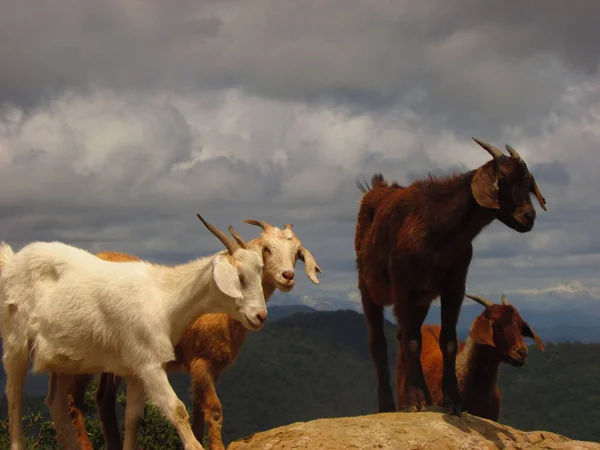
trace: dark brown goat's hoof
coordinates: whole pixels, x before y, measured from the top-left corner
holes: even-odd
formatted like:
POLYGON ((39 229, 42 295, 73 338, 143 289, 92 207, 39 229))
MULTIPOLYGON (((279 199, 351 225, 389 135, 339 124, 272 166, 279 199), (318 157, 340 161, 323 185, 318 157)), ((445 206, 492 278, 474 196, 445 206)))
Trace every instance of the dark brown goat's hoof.
POLYGON ((453 405, 451 414, 456 416, 460 418, 461 416, 462 418, 462 409, 460 405, 453 405))

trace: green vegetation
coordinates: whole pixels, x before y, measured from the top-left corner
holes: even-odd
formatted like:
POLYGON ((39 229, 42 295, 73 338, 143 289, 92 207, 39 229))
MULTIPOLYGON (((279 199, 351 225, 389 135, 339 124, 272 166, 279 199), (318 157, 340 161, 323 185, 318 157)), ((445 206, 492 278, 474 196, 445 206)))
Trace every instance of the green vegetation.
MULTIPOLYGON (((323 417, 350 416, 376 412, 375 378, 367 346, 367 333, 363 315, 350 311, 299 313, 267 325, 263 331, 251 334, 238 360, 223 376, 217 385, 225 414, 224 437, 226 442, 259 431, 294 422, 323 417)), ((554 431, 576 439, 600 441, 600 391, 597 386, 600 375, 600 344, 562 343, 547 345, 543 354, 532 345, 528 364, 521 368, 502 366, 501 385, 503 396, 503 412, 500 421, 520 429, 554 431)), ((148 407, 142 429, 142 449, 181 449, 173 430, 153 407, 148 407)), ((37 441, 39 449, 57 448, 53 441, 54 431, 47 419, 43 396, 28 396, 27 403, 30 412, 25 421, 31 439, 37 441)), ((102 448, 102 440, 93 406, 93 397, 88 396, 89 412, 88 428, 96 448, 102 448)), ((189 404, 189 375, 178 374, 170 377, 175 389, 184 401, 189 404)), ((393 366, 396 350, 395 327, 388 323, 387 331, 391 361, 393 366)), ((0 421, 0 449, 7 448, 6 421, 0 421)), ((39 377, 40 389, 32 389, 42 395, 45 391, 45 377, 39 377)), ((6 405, 3 398, 0 402, 0 418, 5 419, 6 405)))

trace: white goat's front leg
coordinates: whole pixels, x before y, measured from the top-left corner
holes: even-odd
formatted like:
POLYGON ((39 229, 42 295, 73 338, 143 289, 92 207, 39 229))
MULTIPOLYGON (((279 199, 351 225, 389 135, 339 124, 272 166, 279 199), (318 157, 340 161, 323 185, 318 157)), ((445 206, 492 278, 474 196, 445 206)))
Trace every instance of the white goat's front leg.
POLYGON ((22 427, 22 418, 24 395, 24 387, 26 376, 27 367, 29 360, 29 351, 26 345, 20 348, 6 345, 6 339, 3 344, 5 344, 2 361, 6 375, 6 384, 5 389, 8 405, 9 435, 10 439, 10 450, 26 450, 22 427))
POLYGON ((138 431, 140 422, 143 417, 144 412, 145 398, 144 386, 140 380, 136 378, 131 377, 127 379, 127 389, 125 419, 125 433, 123 445, 123 450, 133 450, 137 449, 138 431))
POLYGON ((167 375, 163 367, 150 367, 140 372, 139 376, 143 383, 150 398, 163 413, 176 429, 183 444, 185 450, 205 450, 200 443, 195 437, 192 431, 189 420, 189 415, 185 406, 177 396, 169 383, 167 375))

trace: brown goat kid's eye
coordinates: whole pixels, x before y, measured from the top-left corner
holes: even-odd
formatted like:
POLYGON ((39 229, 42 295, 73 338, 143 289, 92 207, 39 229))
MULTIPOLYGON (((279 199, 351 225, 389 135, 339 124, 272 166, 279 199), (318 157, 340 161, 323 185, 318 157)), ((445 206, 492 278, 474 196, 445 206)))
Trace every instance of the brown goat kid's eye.
POLYGON ((266 253, 271 253, 271 250, 267 247, 263 247, 263 253, 268 254, 266 253))
POLYGON ((246 284, 245 279, 241 277, 240 276, 239 280, 242 287, 243 288, 245 288, 246 284))

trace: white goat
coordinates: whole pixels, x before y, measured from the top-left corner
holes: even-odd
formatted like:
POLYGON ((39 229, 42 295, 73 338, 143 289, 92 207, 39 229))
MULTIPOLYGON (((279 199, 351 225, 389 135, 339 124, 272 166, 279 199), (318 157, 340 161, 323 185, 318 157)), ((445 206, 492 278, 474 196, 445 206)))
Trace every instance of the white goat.
MULTIPOLYGON (((234 241, 197 215, 204 225, 226 246, 229 255, 218 254, 173 267, 168 267, 142 262, 115 263, 104 261, 88 252, 59 242, 33 242, 16 253, 4 241, 0 245, 0 330, 4 345, 3 361, 7 379, 6 384, 11 450, 25 450, 21 423, 24 381, 31 350, 33 357, 33 372, 60 372, 70 374, 80 374, 106 371, 125 377, 128 385, 128 403, 144 397, 144 389, 176 429, 186 450, 204 449, 192 433, 187 410, 169 384, 165 369, 165 364, 175 358, 173 344, 178 342, 189 325, 202 313, 226 312, 249 329, 258 330, 266 320, 267 312, 261 282, 263 264, 260 257, 240 240, 234 241)), ((136 439, 135 430, 126 430, 124 449, 133 448, 136 439)))

